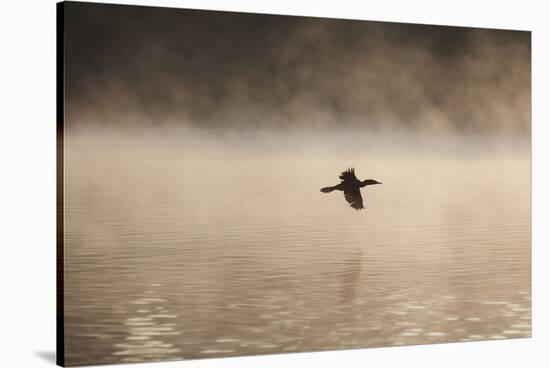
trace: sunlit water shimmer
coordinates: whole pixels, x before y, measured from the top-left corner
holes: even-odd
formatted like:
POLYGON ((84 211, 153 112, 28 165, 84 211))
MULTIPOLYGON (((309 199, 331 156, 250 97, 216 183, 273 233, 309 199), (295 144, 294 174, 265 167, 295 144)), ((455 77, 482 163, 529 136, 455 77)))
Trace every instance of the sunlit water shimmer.
POLYGON ((526 337, 531 336, 530 221, 530 160, 528 151, 445 149, 399 149, 399 142, 392 142, 395 148, 379 149, 340 137, 325 144, 301 144, 305 136, 275 144, 271 139, 218 137, 210 140, 176 139, 140 139, 82 141, 68 137, 65 152, 65 316, 67 365, 210 357, 526 337), (348 166, 354 166, 360 179, 373 178, 384 184, 362 189, 365 211, 356 211, 348 207, 341 192, 319 193, 320 187, 338 184, 338 174, 348 166))

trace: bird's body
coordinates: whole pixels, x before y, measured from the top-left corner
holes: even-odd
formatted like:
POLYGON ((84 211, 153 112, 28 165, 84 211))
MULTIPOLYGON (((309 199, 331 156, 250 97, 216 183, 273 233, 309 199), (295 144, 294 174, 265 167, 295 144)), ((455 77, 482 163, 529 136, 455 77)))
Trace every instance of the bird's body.
POLYGON ((330 187, 321 188, 321 192, 325 193, 329 193, 335 190, 342 191, 344 192, 345 200, 349 203, 351 207, 357 210, 363 209, 363 200, 361 195, 360 188, 364 187, 368 185, 381 184, 381 183, 375 180, 369 179, 362 181, 358 180, 356 176, 353 167, 341 173, 339 177, 341 181, 338 185, 330 187))

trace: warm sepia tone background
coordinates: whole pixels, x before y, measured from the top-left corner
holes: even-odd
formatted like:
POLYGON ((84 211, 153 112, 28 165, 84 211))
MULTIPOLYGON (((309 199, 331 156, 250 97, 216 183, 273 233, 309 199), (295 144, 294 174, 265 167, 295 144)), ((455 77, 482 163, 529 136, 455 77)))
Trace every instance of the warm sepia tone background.
POLYGON ((530 97, 530 33, 520 32, 198 11, 69 3, 66 8, 65 257, 65 313, 66 361, 69 365, 178 359, 512 338, 531 336, 530 97), (336 195, 322 196, 317 189, 335 182, 339 171, 348 166, 385 184, 364 190, 366 210, 356 214, 336 195))
MULTIPOLYGON (((10 317, 5 320, 2 342, 9 347, 1 360, 8 363, 45 367, 53 355, 54 305, 54 216, 54 152, 55 136, 51 125, 44 124, 44 117, 54 117, 54 55, 53 2, 28 1, 4 4, 3 21, 0 26, 7 36, 5 45, 8 55, 2 62, 7 70, 3 85, 9 89, 10 102, 2 109, 13 124, 6 125, 0 149, 8 160, 4 162, 4 173, 20 179, 16 181, 4 180, 1 185, 8 195, 3 198, 3 219, 10 224, 2 231, 2 244, 18 243, 18 247, 4 247, 2 276, 13 281, 5 285, 4 297, 17 303, 3 303, 1 307, 3 314, 10 317), (33 99, 32 109, 28 104, 29 99, 33 99), (33 170, 21 170, 22 166, 33 170)), ((497 365, 507 367, 528 363, 533 366, 546 366, 546 355, 542 354, 547 336, 542 326, 546 325, 546 295, 541 288, 546 270, 541 263, 547 258, 541 245, 547 238, 543 224, 549 200, 544 190, 547 179, 541 160, 545 155, 546 127, 540 122, 545 120, 547 108, 543 100, 548 73, 541 65, 547 65, 547 26, 543 19, 544 12, 536 2, 512 3, 491 2, 477 3, 466 1, 441 7, 436 2, 421 1, 414 4, 397 1, 373 4, 367 1, 358 5, 344 1, 337 4, 308 4, 304 1, 282 2, 268 5, 248 3, 236 0, 230 5, 208 0, 197 3, 188 0, 185 5, 223 8, 363 18, 497 27, 534 30, 533 43, 534 102, 533 107, 533 196, 533 236, 534 338, 473 343, 426 345, 394 349, 374 349, 304 354, 290 354, 166 363, 162 366, 219 367, 242 366, 293 366, 309 364, 328 366, 343 363, 349 366, 364 365, 365 361, 378 365, 402 364, 432 366, 497 365)), ((182 1, 159 1, 153 3, 181 6, 182 1)), ((148 1, 133 1, 140 4, 148 1)))

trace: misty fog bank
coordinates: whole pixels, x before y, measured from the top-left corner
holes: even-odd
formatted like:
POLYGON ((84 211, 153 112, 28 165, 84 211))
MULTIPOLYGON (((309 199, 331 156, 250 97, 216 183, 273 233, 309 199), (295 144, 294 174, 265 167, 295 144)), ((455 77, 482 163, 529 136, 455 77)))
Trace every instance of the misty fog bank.
POLYGON ((449 155, 470 158, 485 156, 505 156, 529 159, 531 152, 531 138, 502 134, 451 134, 447 132, 426 132, 399 130, 367 132, 362 130, 344 129, 325 129, 321 130, 303 129, 276 130, 272 129, 202 129, 172 126, 161 128, 134 127, 134 129, 104 128, 97 127, 72 131, 65 134, 65 146, 86 146, 95 147, 100 150, 108 147, 126 149, 137 152, 153 147, 162 150, 177 149, 198 157, 212 151, 222 154, 238 153, 245 156, 278 155, 300 155, 337 156, 343 154, 371 155, 376 157, 409 156, 414 159, 423 156, 449 155))
POLYGON ((154 129, 170 126, 221 129, 339 129, 344 128, 371 131, 418 130, 429 133, 508 134, 526 137, 530 135, 531 107, 531 32, 330 19, 176 9, 69 3, 66 10, 66 125, 72 129, 93 126, 150 127, 154 129))

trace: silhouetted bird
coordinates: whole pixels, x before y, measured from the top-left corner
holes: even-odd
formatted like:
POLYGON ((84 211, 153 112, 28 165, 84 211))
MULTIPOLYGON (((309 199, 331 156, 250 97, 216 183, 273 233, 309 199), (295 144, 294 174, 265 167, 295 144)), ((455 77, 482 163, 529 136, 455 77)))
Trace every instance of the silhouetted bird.
POLYGON ((360 188, 364 187, 368 185, 383 184, 375 180, 369 179, 361 181, 356 178, 354 168, 351 168, 341 173, 342 174, 338 177, 342 180, 341 183, 335 186, 322 188, 321 192, 325 193, 329 193, 335 190, 344 191, 345 198, 352 208, 357 209, 355 210, 363 209, 363 200, 361 195, 360 188))

